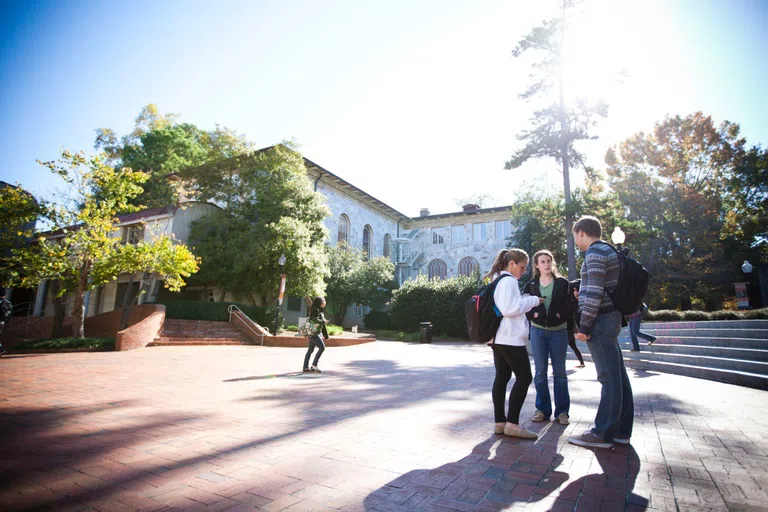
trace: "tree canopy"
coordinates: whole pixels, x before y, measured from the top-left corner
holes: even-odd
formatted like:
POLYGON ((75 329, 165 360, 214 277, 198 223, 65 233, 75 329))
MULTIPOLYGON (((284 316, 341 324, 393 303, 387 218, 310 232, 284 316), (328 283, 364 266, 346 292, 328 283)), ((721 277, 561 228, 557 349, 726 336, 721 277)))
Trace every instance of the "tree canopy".
POLYGON ((315 296, 324 294, 324 279, 328 273, 327 257, 323 247, 327 232, 323 222, 329 213, 323 196, 314 191, 308 178, 302 156, 292 148, 282 144, 254 153, 241 155, 188 170, 183 173, 197 199, 221 205, 223 209, 211 213, 193 225, 189 239, 204 262, 198 280, 211 282, 228 291, 245 294, 254 305, 265 305, 276 297, 281 272, 288 274, 286 292, 296 296, 315 296), (280 254, 285 254, 287 262, 282 269, 278 264, 280 254))

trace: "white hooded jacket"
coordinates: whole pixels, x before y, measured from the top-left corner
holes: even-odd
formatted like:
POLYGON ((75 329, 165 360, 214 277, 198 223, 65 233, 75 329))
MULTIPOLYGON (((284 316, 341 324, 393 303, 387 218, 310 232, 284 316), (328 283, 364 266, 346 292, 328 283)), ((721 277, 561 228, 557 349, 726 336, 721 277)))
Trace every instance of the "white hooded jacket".
POLYGON ((512 277, 501 279, 498 283, 494 292, 494 299, 495 305, 501 313, 503 317, 493 342, 500 345, 525 346, 529 333, 529 325, 525 313, 538 306, 539 302, 538 297, 520 293, 518 281, 512 274, 503 270, 500 274, 512 277))

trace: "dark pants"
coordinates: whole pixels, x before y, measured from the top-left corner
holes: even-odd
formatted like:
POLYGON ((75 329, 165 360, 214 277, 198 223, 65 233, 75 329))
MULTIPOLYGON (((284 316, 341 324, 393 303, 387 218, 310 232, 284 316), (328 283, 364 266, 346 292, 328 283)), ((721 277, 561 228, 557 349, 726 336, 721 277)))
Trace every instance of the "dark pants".
POLYGON ((603 314, 598 314, 594 321, 591 332, 591 338, 587 341, 597 373, 597 379, 601 385, 601 396, 596 415, 593 433, 608 442, 612 442, 614 437, 628 438, 632 435, 634 413, 633 394, 629 379, 618 342, 618 335, 620 331, 622 315, 618 312, 603 314))
POLYGON ((492 390, 492 398, 494 407, 495 423, 508 422, 518 424, 520 411, 527 395, 528 389, 532 381, 532 376, 527 349, 523 346, 512 346, 492 344, 496 374, 492 390), (514 372, 515 382, 510 392, 508 412, 505 416, 506 387, 514 372))
POLYGON ((656 337, 640 331, 640 327, 642 320, 642 315, 634 315, 629 317, 630 334, 633 347, 636 350, 640 350, 639 342, 638 341, 638 337, 650 342, 655 342, 657 338, 656 337))
POLYGON ((573 329, 570 325, 567 331, 568 337, 568 344, 575 354, 579 361, 581 365, 584 365, 584 360, 582 355, 576 343, 575 334, 573 329))
POLYGON ((323 339, 321 335, 315 335, 310 337, 308 341, 308 349, 305 356, 303 368, 305 369, 309 368, 309 360, 312 353, 315 347, 317 347, 318 351, 314 357, 313 366, 317 366, 320 358, 325 349, 325 345, 323 339))

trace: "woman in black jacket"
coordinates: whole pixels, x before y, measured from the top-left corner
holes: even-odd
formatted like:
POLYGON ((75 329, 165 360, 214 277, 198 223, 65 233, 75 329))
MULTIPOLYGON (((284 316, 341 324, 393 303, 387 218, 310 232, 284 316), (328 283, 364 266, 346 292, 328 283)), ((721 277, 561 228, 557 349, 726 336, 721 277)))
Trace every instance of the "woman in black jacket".
POLYGON ((316 297, 311 306, 310 313, 308 321, 311 325, 316 333, 308 337, 308 349, 305 355, 303 367, 303 372, 321 372, 318 366, 319 360, 325 349, 325 345, 324 340, 328 340, 328 335, 326 325, 328 322, 324 316, 325 299, 321 297, 316 297), (309 359, 316 346, 318 350, 311 367, 309 367, 309 359))
POLYGON ((560 424, 569 425, 569 413, 570 401, 565 364, 568 343, 567 326, 575 311, 576 306, 568 281, 557 272, 553 255, 550 251, 540 250, 533 256, 534 278, 525 285, 524 293, 545 298, 545 302, 526 314, 531 324, 530 337, 535 369, 534 382, 536 390, 536 411, 531 421, 544 421, 549 419, 552 414, 552 406, 548 383, 548 359, 552 361, 554 384, 555 418, 560 424))

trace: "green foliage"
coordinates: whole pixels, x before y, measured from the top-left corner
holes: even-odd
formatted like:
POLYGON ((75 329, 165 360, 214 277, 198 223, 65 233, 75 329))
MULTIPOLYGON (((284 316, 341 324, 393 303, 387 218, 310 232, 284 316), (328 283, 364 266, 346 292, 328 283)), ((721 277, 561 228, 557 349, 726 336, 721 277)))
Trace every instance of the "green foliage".
POLYGON ((766 255, 752 245, 766 234, 767 219, 755 220, 768 206, 768 175, 765 171, 765 153, 758 148, 745 149, 745 140, 739 136, 739 125, 725 121, 717 127, 709 116, 697 112, 690 115, 669 117, 656 124, 652 132, 635 134, 608 151, 605 159, 608 166, 608 184, 625 208, 626 219, 640 226, 637 239, 628 238, 627 244, 654 276, 648 302, 656 307, 688 310, 696 305, 711 310, 720 308, 725 297, 732 292, 731 283, 741 279, 740 264, 746 258, 758 261, 766 255))
POLYGON ((369 305, 376 302, 385 302, 394 286, 394 265, 388 258, 379 257, 368 260, 363 252, 343 244, 337 247, 325 247, 328 257, 330 273, 326 279, 326 300, 335 314, 337 323, 342 323, 347 309, 352 304, 369 305))
POLYGON ((136 209, 128 203, 142 192, 142 185, 148 178, 147 174, 126 168, 118 171, 108 164, 105 154, 89 157, 81 153, 74 153, 64 150, 59 161, 40 163, 65 180, 70 189, 63 203, 46 205, 45 215, 55 229, 33 243, 20 248, 14 252, 15 269, 24 269, 13 272, 10 279, 16 286, 35 288, 44 279, 56 280, 60 296, 67 292, 74 292, 73 335, 84 338, 84 298, 87 291, 116 279, 119 274, 139 272, 156 275, 165 281, 167 287, 177 290, 185 284, 184 279, 197 270, 197 260, 185 246, 174 244, 169 237, 160 237, 149 243, 142 242, 134 246, 122 245, 114 230, 117 212, 136 209))
POLYGON ((95 349, 107 351, 114 350, 115 340, 111 338, 76 338, 69 337, 65 338, 59 338, 35 340, 21 342, 14 347, 14 351, 19 351, 31 349, 95 349))
MULTIPOLYGON (((261 326, 267 327, 271 331, 274 326, 275 316, 275 309, 271 307, 265 307, 229 302, 211 302, 184 300, 168 300, 156 302, 166 306, 166 318, 172 319, 218 321, 224 322, 229 320, 228 307, 233 304, 239 308, 246 315, 261 326)), ((282 324, 282 314, 278 322, 282 324)))
POLYGON ((645 318, 646 321, 654 322, 669 321, 703 321, 726 320, 739 320, 768 319, 768 308, 739 311, 722 310, 709 312, 689 310, 690 311, 667 310, 649 311, 645 318))
POLYGON ((29 193, 18 186, 4 185, 0 190, 0 286, 7 287, 10 283, 11 275, 20 273, 22 269, 18 265, 19 261, 14 261, 12 257, 13 251, 18 249, 32 237, 37 219, 44 214, 46 206, 40 203, 29 193))
POLYGON ((95 148, 104 150, 109 156, 111 162, 119 169, 127 168, 147 172, 150 176, 144 188, 144 192, 133 200, 131 204, 139 204, 149 207, 159 207, 175 204, 178 200, 178 190, 168 178, 169 174, 175 173, 210 162, 215 162, 254 150, 252 145, 241 135, 217 124, 214 130, 205 131, 192 124, 178 122, 178 117, 174 114, 161 114, 156 105, 150 104, 143 108, 136 120, 134 131, 118 140, 116 134, 110 129, 98 129, 95 144, 95 148))
POLYGON ((388 340, 408 342, 420 342, 420 332, 406 332, 394 330, 373 330, 372 332, 377 340, 388 340))
POLYGON ((295 296, 322 296, 325 290, 324 278, 328 275, 327 257, 323 248, 327 232, 323 222, 329 211, 321 194, 315 192, 307 176, 303 159, 299 153, 282 144, 257 153, 239 156, 186 171, 184 175, 194 183, 193 188, 199 199, 225 205, 222 210, 214 211, 192 225, 189 241, 203 261, 199 281, 214 282, 224 290, 245 294, 253 304, 270 302, 276 298, 281 272, 287 274, 287 294, 295 296), (281 253, 287 260, 284 268, 277 265, 281 253))
MULTIPOLYGON (((327 324, 326 327, 329 336, 337 336, 343 334, 344 330, 343 327, 335 324, 327 324)), ((284 327, 284 330, 292 332, 298 332, 298 325, 289 325, 284 327)))
POLYGON ((376 311, 372 311, 364 316, 363 321, 366 329, 371 330, 391 330, 393 326, 391 317, 389 312, 376 311))
POLYGON ((482 286, 478 277, 457 276, 442 280, 434 280, 430 281, 423 275, 413 280, 406 281, 400 288, 394 291, 391 303, 390 313, 394 328, 403 331, 418 331, 420 322, 429 321, 433 323, 433 331, 437 334, 441 334, 453 337, 467 338, 467 329, 464 311, 464 304, 482 286))

